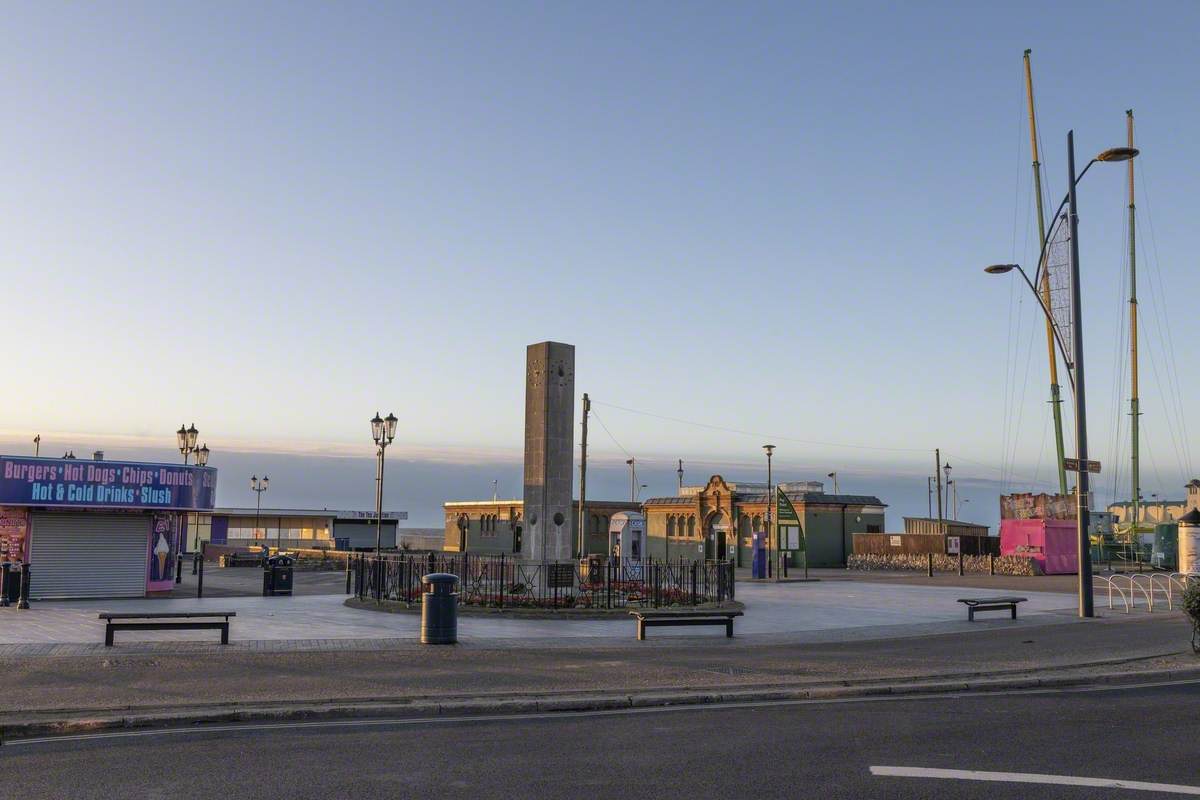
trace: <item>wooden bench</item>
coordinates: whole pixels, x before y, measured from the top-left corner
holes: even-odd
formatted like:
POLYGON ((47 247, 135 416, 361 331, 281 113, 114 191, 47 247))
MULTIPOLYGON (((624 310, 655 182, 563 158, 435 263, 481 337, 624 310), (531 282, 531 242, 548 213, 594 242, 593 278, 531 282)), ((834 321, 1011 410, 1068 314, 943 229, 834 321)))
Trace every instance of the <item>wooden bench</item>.
POLYGON ((229 641, 230 618, 236 616, 236 612, 228 611, 200 613, 198 612, 100 613, 98 618, 106 621, 105 645, 111 647, 114 643, 114 633, 118 630, 138 630, 215 629, 221 631, 221 644, 227 645, 229 641))
POLYGON ((637 619, 637 639, 641 641, 645 640, 645 628, 650 626, 725 625, 727 638, 732 638, 734 618, 743 616, 743 611, 695 611, 647 610, 632 610, 628 613, 637 619))
POLYGON ((968 607, 968 620, 973 622, 976 611, 991 611, 1010 610, 1012 620, 1017 619, 1017 604, 1025 602, 1028 598, 1020 597, 1006 597, 961 598, 957 601, 964 604, 968 607))

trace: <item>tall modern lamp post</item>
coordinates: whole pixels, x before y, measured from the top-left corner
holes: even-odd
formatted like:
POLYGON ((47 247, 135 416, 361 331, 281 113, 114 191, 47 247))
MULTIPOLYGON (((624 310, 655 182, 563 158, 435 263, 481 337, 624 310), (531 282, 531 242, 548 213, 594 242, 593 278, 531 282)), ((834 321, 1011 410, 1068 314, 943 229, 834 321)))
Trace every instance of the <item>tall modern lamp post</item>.
POLYGON ((637 502, 636 466, 636 460, 631 456, 626 462, 630 469, 631 502, 637 502))
MULTIPOLYGON (((260 525, 261 503, 261 494, 269 489, 269 477, 265 475, 260 481, 255 474, 250 478, 250 487, 256 494, 256 517, 255 528, 256 536, 260 525)), ((279 548, 281 534, 277 527, 277 551, 279 548)))
POLYGON ((382 510, 384 467, 384 460, 386 447, 391 444, 395 436, 398 419, 392 412, 385 418, 381 418, 378 413, 370 420, 373 439, 377 447, 378 463, 377 468, 376 507, 376 559, 381 555, 382 529, 382 510))
POLYGON ((952 467, 948 461, 942 468, 944 478, 944 482, 945 497, 940 499, 944 507, 950 509, 950 492, 952 467))
MULTIPOLYGON (((1076 488, 1077 516, 1078 612, 1080 617, 1094 617, 1091 558, 1089 533, 1090 513, 1085 390, 1082 327, 1076 186, 1093 164, 1100 162, 1124 162, 1136 157, 1140 153, 1136 147, 1112 147, 1096 155, 1076 176, 1073 131, 1067 133, 1068 192, 1051 219, 1058 220, 1064 206, 1069 206, 1067 219, 1069 227, 1071 317, 1072 325, 1072 353, 1068 355, 1062 330, 1024 270, 1018 264, 997 264, 984 269, 990 274, 1003 274, 1015 270, 1019 272, 1037 299, 1054 332, 1060 350, 1067 365, 1073 388, 1078 467, 1076 488)), ((1039 271, 1045 257, 1046 247, 1044 243, 1038 258, 1039 271)))
POLYGON ((767 456, 768 477, 767 486, 766 529, 768 540, 768 557, 767 561, 768 571, 768 577, 774 576, 772 569, 772 560, 774 556, 774 546, 772 541, 774 537, 774 531, 772 526, 774 499, 772 488, 773 484, 772 471, 772 458, 775 447, 773 444, 767 444, 762 446, 767 456))

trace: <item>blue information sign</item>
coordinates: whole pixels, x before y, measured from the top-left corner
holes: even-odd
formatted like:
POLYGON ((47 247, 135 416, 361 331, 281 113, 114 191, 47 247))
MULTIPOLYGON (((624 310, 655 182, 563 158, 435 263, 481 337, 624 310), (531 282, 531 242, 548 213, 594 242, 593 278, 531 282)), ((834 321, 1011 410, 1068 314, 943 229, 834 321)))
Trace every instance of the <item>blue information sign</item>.
POLYGON ((214 507, 217 472, 215 468, 151 463, 0 456, 0 505, 97 508, 161 509, 187 511, 210 510, 214 507))

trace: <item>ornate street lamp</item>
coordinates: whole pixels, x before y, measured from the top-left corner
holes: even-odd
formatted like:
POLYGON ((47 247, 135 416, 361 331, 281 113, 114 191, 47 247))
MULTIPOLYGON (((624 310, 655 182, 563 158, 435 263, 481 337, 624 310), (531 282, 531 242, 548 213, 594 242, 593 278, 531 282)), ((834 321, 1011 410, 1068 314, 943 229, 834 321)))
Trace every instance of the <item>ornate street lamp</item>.
POLYGON ((177 441, 177 445, 184 459, 184 465, 188 464, 190 454, 197 450, 196 444, 198 436, 198 431, 193 422, 190 427, 185 427, 181 424, 180 430, 176 431, 177 441))
POLYGON ((381 553, 382 531, 382 506, 385 450, 394 440, 398 421, 397 417, 391 413, 385 418, 381 418, 378 412, 370 421, 373 439, 377 447, 377 459, 376 516, 377 530, 376 553, 377 559, 381 553))

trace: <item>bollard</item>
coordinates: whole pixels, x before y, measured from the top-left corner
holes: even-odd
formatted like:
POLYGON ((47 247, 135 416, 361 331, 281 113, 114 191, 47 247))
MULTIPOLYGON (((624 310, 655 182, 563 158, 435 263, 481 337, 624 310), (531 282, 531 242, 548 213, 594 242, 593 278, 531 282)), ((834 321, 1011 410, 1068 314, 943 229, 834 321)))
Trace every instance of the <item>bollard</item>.
POLYGON ((201 598, 203 594, 204 561, 202 555, 198 562, 197 592, 196 597, 201 598))
POLYGON ((0 563, 0 607, 10 607, 9 590, 10 562, 7 561, 0 563))
POLYGON ((180 585, 182 577, 182 570, 183 556, 182 551, 178 552, 177 553, 175 569, 175 583, 180 585))
POLYGON ((933 554, 929 552, 928 556, 927 569, 927 576, 932 578, 934 573, 933 568, 933 554))
POLYGON ((29 597, 31 570, 29 563, 23 563, 21 567, 20 575, 21 579, 20 586, 20 596, 17 608, 20 610, 27 610, 30 608, 29 597))
POLYGON ((457 576, 449 573, 434 573, 423 576, 422 581, 426 588, 422 600, 421 644, 455 644, 457 640, 457 614, 458 594, 453 591, 458 581, 457 576))
POLYGON ((989 554, 989 575, 995 575, 995 566, 994 562, 995 558, 994 554, 989 554))
POLYGON ((351 582, 352 578, 351 561, 351 556, 348 552, 345 559, 346 571, 346 580, 345 595, 351 595, 351 582))
POLYGON ((964 557, 961 548, 958 554, 958 575, 963 577, 964 573, 964 557))

